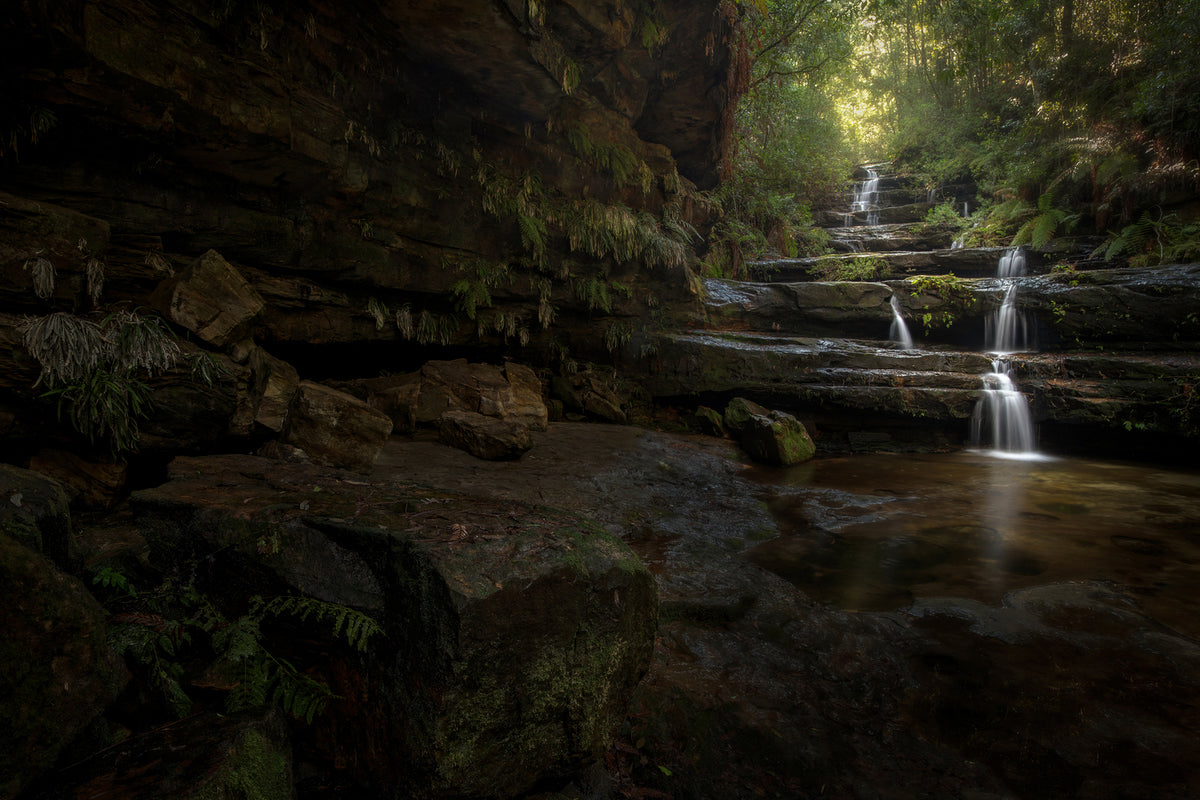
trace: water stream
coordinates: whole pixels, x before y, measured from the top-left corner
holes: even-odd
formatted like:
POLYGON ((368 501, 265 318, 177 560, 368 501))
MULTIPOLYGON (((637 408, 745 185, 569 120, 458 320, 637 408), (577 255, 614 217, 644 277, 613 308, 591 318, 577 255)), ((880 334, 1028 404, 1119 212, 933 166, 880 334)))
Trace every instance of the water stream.
POLYGON ((780 525, 782 537, 757 546, 751 555, 756 562, 788 579, 810 595, 851 610, 895 610, 923 598, 954 596, 997 606, 1009 592, 1054 581, 1109 581, 1136 597, 1142 612, 1185 636, 1200 636, 1200 540, 1199 473, 1112 462, 1062 458, 1021 461, 998 459, 970 451, 950 454, 866 455, 826 458, 769 475, 764 470, 757 478, 770 487, 768 503, 780 525))
POLYGON ((986 323, 985 350, 998 356, 992 361, 992 372, 983 375, 983 393, 974 410, 971 422, 971 444, 975 447, 990 447, 995 453, 1008 456, 1033 456, 1036 452, 1036 436, 1027 399, 1018 389, 1011 373, 1011 364, 1005 355, 1034 348, 1034 330, 1027 317, 1017 306, 1018 278, 1027 273, 1024 254, 1020 248, 1010 248, 998 259, 997 274, 1006 284, 1000 309, 986 323))
POLYGON ((870 167, 866 169, 869 178, 856 184, 850 213, 847 218, 847 225, 854 225, 855 213, 867 213, 867 225, 874 226, 879 224, 879 210, 878 201, 879 176, 876 169, 870 167))
POLYGON ((913 339, 904 319, 900 307, 898 298, 894 292, 890 300, 890 304, 893 314, 893 321, 889 333, 890 340, 899 344, 902 349, 909 350, 914 348, 913 339))

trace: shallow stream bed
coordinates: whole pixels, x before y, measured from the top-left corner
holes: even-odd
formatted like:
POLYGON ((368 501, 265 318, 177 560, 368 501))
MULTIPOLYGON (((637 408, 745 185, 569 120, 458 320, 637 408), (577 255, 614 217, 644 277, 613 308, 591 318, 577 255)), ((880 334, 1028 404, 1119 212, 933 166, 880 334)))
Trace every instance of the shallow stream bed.
POLYGON ((1132 596, 1145 614, 1187 636, 1200 636, 1200 474, 1136 464, 1065 458, 1012 459, 969 451, 949 454, 867 455, 820 459, 786 470, 754 470, 783 535, 755 547, 749 554, 752 561, 784 577, 810 595, 849 610, 894 610, 908 606, 914 599, 948 595, 999 605, 1007 592, 1044 583, 1087 580, 1110 582, 1132 596))
POLYGON ((689 800, 750 800, 761 796, 867 798, 1192 798, 1200 796, 1200 516, 1200 472, 1075 459, 1009 460, 978 453, 828 456, 785 470, 752 466, 729 441, 613 426, 559 423, 535 437, 535 447, 516 462, 485 462, 430 441, 393 440, 377 464, 377 473, 468 493, 540 503, 580 513, 624 538, 656 575, 661 616, 653 661, 634 698, 623 742, 608 764, 637 785, 689 800))

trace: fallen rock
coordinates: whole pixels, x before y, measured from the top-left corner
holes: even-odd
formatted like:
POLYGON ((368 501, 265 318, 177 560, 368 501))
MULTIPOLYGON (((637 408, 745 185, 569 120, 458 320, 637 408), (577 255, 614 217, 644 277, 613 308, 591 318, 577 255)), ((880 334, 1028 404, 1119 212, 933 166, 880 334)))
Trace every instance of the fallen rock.
POLYGON ((439 437, 443 443, 465 451, 485 460, 509 460, 518 458, 533 446, 529 428, 517 422, 507 421, 468 411, 446 411, 438 421, 439 437))
POLYGON ((437 424, 446 411, 464 411, 518 424, 529 430, 545 431, 549 413, 542 397, 540 380, 531 368, 509 362, 502 366, 468 363, 465 358, 451 361, 429 361, 419 371, 406 375, 364 381, 368 403, 391 417, 397 430, 409 431, 420 425, 437 424))
POLYGON ((356 777, 373 786, 406 787, 408 797, 511 798, 543 782, 566 780, 599 758, 619 731, 634 687, 649 664, 658 613, 652 576, 624 543, 576 517, 518 503, 437 493, 398 481, 366 481, 346 472, 305 464, 278 470, 273 462, 250 455, 175 459, 166 485, 133 494, 133 510, 159 566, 166 569, 199 556, 206 565, 204 579, 225 596, 278 593, 301 594, 355 608, 374 617, 386 632, 365 652, 337 661, 331 688, 346 700, 331 704, 313 732, 331 760, 342 760, 356 777))
MULTIPOLYGON (((5 632, 0 642, 0 711, 5 721, 0 737, 0 796, 11 798, 42 772, 51 768, 61 751, 112 703, 129 678, 128 671, 106 643, 105 612, 78 580, 55 569, 46 558, 5 535, 0 535, 0 628, 5 632)), ((11 494, 4 501, 11 506, 11 494)))
POLYGON ((346 393, 309 381, 302 381, 290 406, 282 439, 284 443, 300 448, 316 463, 361 471, 369 471, 393 428, 391 419, 366 403, 346 393))
POLYGON ((204 341, 216 347, 224 347, 235 344, 246 336, 250 323, 264 308, 263 300, 240 273, 214 250, 208 250, 179 275, 168 279, 156 290, 153 300, 171 321, 191 331, 204 341))
POLYGON ((735 398, 727 407, 724 417, 725 424, 745 451, 754 459, 775 466, 789 466, 812 458, 815 453, 815 446, 803 425, 793 416, 785 412, 767 409, 744 398, 735 398))
POLYGON ((254 409, 254 420, 256 425, 276 433, 282 432, 291 402, 299 387, 300 380, 296 369, 290 364, 271 355, 261 347, 255 347, 251 352, 249 358, 252 380, 250 399, 254 409))

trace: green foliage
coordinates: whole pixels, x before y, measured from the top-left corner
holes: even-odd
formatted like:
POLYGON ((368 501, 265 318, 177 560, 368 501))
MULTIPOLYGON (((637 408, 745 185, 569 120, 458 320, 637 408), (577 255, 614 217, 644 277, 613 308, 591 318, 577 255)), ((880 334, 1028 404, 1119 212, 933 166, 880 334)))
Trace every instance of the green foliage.
POLYGON ((145 418, 150 407, 150 389, 146 384, 127 373, 112 373, 100 367, 75 381, 49 390, 42 396, 56 399, 59 422, 66 421, 93 445, 107 442, 114 460, 124 453, 136 451, 139 438, 139 421, 145 418))
POLYGON ((969 224, 966 218, 960 215, 953 202, 945 202, 935 206, 928 211, 923 220, 923 229, 939 229, 948 228, 956 232, 965 229, 969 224))
POLYGON ((1061 227, 1068 230, 1080 220, 1080 213, 1073 214, 1064 209, 1054 206, 1052 194, 1048 192, 1039 197, 1036 215, 1024 223, 1011 240, 1011 247, 1030 243, 1036 248, 1041 248, 1048 244, 1061 227))
POLYGON ((9 156, 19 160, 21 146, 26 143, 36 145, 41 137, 56 126, 57 118, 53 111, 40 106, 26 106, 22 104, 13 104, 11 98, 6 98, 6 110, 0 116, 0 160, 9 156))
MULTIPOLYGON (((159 318, 122 310, 105 316, 100 323, 62 311, 23 320, 18 326, 25 349, 41 364, 41 371, 34 385, 46 387, 43 397, 56 398, 59 421, 66 421, 95 446, 106 442, 114 459, 137 448, 140 422, 150 411, 150 389, 137 375, 153 375, 170 369, 186 359, 176 339, 159 318)), ((192 376, 209 385, 219 372, 208 356, 192 357, 192 376)))
POLYGON ((636 180, 644 193, 649 192, 653 174, 645 163, 625 145, 614 142, 598 142, 593 139, 586 124, 576 121, 569 121, 564 129, 569 144, 578 155, 598 169, 610 172, 619 188, 628 185, 636 180))
POLYGON ((389 320, 390 313, 386 305, 376 298, 372 297, 368 299, 367 312, 374 320, 377 331, 382 331, 389 320))
POLYGON ((605 344, 609 352, 615 354, 619 352, 632 338, 634 330, 632 322, 626 321, 618 321, 611 324, 606 331, 605 336, 605 344))
POLYGON ((359 652, 365 652, 375 637, 385 635, 376 620, 352 608, 307 597, 287 596, 265 600, 259 596, 250 597, 246 612, 230 620, 212 599, 188 584, 168 580, 152 591, 139 593, 122 573, 105 567, 95 574, 92 583, 110 590, 102 600, 116 614, 110 629, 110 643, 116 652, 127 657, 178 718, 191 713, 196 703, 188 692, 189 682, 201 677, 207 688, 223 683, 228 687, 223 710, 231 712, 275 705, 296 718, 311 724, 335 696, 328 686, 306 674, 270 649, 263 628, 265 622, 289 618, 327 624, 334 639, 344 641, 359 652))
POLYGON ((917 317, 923 325, 927 337, 934 328, 948 328, 952 326, 960 314, 975 307, 978 301, 971 288, 960 278, 951 273, 944 275, 918 276, 913 278, 908 282, 913 299, 919 299, 923 296, 930 296, 941 301, 942 305, 940 309, 923 311, 917 317))
POLYGON ((1200 223, 1182 224, 1179 217, 1173 213, 1163 214, 1160 209, 1156 217, 1147 209, 1137 221, 1125 227, 1119 232, 1110 236, 1098 250, 1106 261, 1122 257, 1127 258, 1131 266, 1143 267, 1200 259, 1200 223))
POLYGON ((890 268, 883 258, 872 255, 860 255, 849 257, 824 257, 818 260, 811 270, 813 276, 823 281, 872 281, 884 279, 890 274, 890 268))

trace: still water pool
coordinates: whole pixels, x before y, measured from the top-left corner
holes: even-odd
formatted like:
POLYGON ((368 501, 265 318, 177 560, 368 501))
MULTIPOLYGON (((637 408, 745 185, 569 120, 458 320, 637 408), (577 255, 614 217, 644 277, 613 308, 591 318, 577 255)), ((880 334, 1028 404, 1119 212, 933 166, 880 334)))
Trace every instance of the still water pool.
POLYGON ((754 547, 749 555, 756 563, 786 578, 810 595, 851 611, 900 609, 921 598, 955 596, 997 605, 1008 592, 1039 584, 1085 580, 1109 582, 1138 602, 1144 614, 1184 635, 1200 638, 1200 473, 1131 464, 1049 457, 1019 461, 971 451, 948 454, 908 455, 861 455, 821 458, 787 470, 754 472, 783 535, 754 547))

